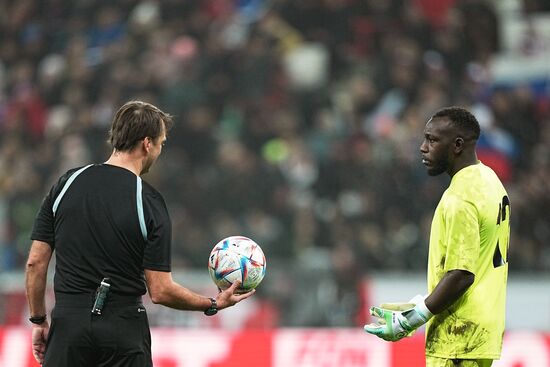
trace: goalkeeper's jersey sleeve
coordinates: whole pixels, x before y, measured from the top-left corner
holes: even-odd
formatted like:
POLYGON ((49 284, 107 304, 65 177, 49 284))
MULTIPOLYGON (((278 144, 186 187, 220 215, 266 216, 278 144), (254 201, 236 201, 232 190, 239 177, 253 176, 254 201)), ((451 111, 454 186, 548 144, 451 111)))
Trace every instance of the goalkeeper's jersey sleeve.
POLYGON ((504 329, 507 274, 508 268, 507 261, 510 227, 510 202, 504 187, 493 170, 480 163, 463 168, 454 175, 448 188, 443 195, 436 209, 432 223, 430 238, 428 268, 428 286, 430 294, 447 271, 458 269, 467 270, 475 275, 475 281, 465 294, 446 310, 432 318, 426 328, 426 355, 444 358, 483 359, 496 359, 500 357, 504 329))

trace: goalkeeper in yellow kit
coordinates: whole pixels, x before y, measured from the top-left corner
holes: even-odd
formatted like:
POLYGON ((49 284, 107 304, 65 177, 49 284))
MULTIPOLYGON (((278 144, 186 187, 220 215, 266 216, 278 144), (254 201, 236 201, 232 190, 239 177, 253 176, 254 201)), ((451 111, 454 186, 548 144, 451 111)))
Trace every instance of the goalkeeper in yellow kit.
POLYGON ((408 304, 387 304, 371 308, 371 314, 379 318, 380 322, 364 326, 367 332, 389 341, 396 341, 410 334, 417 328, 426 323, 426 367, 487 367, 492 365, 493 360, 500 358, 504 330, 506 290, 508 266, 507 262, 510 228, 510 202, 505 189, 494 171, 477 160, 475 149, 480 133, 480 127, 475 117, 465 109, 458 107, 448 107, 440 110, 427 122, 421 147, 422 161, 431 177, 446 172, 452 180, 435 210, 431 228, 428 264, 428 296, 414 299, 408 304))

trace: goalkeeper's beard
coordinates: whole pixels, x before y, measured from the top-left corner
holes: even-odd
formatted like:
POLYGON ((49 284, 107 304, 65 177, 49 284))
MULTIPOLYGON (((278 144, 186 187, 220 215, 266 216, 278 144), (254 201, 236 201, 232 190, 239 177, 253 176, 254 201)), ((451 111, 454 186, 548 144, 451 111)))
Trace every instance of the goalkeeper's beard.
POLYGON ((448 171, 450 166, 449 162, 446 160, 439 160, 435 161, 431 161, 432 165, 427 167, 427 172, 429 176, 437 176, 443 173, 448 171))

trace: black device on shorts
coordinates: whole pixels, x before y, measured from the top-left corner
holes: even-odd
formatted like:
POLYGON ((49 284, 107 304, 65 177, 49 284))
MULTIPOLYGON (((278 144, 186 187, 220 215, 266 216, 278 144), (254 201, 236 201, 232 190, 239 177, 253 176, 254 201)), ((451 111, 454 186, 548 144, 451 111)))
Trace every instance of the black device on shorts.
POLYGON ((93 314, 100 315, 104 306, 106 298, 110 288, 110 279, 108 278, 103 278, 96 292, 96 294, 94 304, 91 311, 93 314))

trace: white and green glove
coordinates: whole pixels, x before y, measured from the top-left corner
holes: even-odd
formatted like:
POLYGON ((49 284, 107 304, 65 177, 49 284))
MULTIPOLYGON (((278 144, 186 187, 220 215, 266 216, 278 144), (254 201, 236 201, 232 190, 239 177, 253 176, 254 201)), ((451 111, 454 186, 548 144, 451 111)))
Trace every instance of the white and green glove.
POLYGON ((370 307, 370 314, 380 319, 377 323, 368 324, 364 326, 364 330, 369 333, 377 336, 387 341, 397 341, 412 334, 416 329, 426 323, 433 315, 426 306, 424 301, 425 297, 418 295, 406 303, 389 303, 381 304, 380 307, 370 307))

